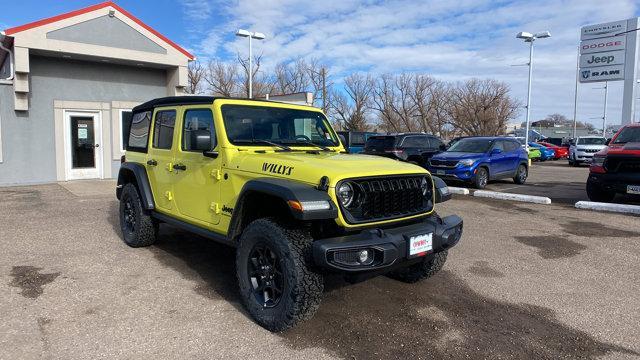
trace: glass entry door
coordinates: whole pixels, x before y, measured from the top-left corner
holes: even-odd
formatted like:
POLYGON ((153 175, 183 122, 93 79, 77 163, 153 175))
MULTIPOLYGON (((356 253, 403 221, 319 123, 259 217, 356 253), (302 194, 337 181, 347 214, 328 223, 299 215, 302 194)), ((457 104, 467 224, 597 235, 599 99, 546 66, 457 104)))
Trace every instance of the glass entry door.
POLYGON ((67 155, 67 179, 80 179, 101 178, 101 154, 99 113, 73 113, 69 112, 66 117, 67 133, 66 151, 67 155))

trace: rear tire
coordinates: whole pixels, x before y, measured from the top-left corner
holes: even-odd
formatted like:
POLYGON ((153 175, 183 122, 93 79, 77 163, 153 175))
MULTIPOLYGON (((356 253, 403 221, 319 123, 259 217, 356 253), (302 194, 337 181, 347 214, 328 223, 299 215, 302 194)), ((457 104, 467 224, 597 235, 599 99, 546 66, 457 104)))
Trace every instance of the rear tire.
POLYGON ((528 169, 526 165, 522 164, 520 164, 518 168, 517 172, 513 180, 516 184, 523 184, 525 183, 528 176, 528 169))
POLYGON ((388 274, 387 276, 393 279, 407 283, 414 283, 428 278, 434 275, 442 269, 447 259, 448 251, 444 250, 435 254, 428 256, 422 261, 416 264, 396 270, 388 274))
POLYGON ((323 276, 312 271, 312 260, 311 245, 313 240, 308 230, 280 223, 274 219, 258 219, 249 224, 240 238, 236 254, 236 267, 241 297, 246 308, 258 324, 273 332, 279 332, 295 326, 298 322, 311 318, 319 307, 323 290, 323 276))
POLYGON ((134 184, 128 183, 123 188, 120 201, 119 214, 120 224, 124 242, 131 247, 144 247, 149 246, 155 243, 157 239, 157 235, 159 226, 157 221, 153 219, 150 215, 144 212, 138 191, 134 184))
POLYGON ((480 167, 479 169, 478 167, 476 174, 475 173, 474 184, 475 188, 480 189, 484 189, 488 183, 489 179, 489 174, 486 168, 482 167, 480 167))
POLYGON ((616 192, 610 192, 603 190, 599 187, 588 182, 587 183, 586 190, 588 196, 591 201, 598 202, 611 202, 615 198, 616 192))

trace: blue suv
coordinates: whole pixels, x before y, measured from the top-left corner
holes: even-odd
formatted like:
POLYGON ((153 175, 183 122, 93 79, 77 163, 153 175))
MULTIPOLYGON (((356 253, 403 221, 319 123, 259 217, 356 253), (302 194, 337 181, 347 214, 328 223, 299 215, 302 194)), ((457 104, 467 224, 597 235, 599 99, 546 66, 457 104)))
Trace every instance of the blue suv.
POLYGON ((446 180, 455 180, 473 184, 478 189, 484 188, 490 180, 512 178, 516 184, 522 184, 526 181, 528 174, 528 157, 527 153, 516 139, 505 137, 470 137, 463 138, 456 142, 446 151, 433 156, 428 163, 428 170, 433 174, 446 180))

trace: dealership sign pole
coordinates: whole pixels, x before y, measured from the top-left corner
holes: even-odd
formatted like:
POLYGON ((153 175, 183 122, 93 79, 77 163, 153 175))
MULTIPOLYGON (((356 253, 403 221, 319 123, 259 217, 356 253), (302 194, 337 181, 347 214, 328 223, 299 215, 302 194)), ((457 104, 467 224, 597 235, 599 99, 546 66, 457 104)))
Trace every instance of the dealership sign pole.
POLYGON ((579 78, 581 83, 624 80, 624 88, 622 118, 622 125, 635 121, 635 100, 638 57, 637 51, 638 47, 638 41, 637 32, 625 32, 629 29, 634 29, 638 27, 638 18, 613 22, 586 26, 581 29, 581 35, 579 69, 579 78))

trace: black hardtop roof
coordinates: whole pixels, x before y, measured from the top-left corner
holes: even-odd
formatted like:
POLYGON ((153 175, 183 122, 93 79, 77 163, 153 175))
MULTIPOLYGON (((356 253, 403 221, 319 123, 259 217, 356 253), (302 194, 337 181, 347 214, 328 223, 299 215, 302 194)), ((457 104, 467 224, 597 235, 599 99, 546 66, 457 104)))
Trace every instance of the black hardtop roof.
POLYGON ((213 104, 214 101, 218 99, 231 99, 247 101, 278 103, 292 105, 285 102, 274 101, 263 99, 253 99, 235 98, 215 96, 195 96, 187 95, 185 96, 176 96, 164 97, 153 99, 137 106, 132 109, 133 112, 136 112, 152 110, 157 107, 167 106, 192 105, 213 104))

